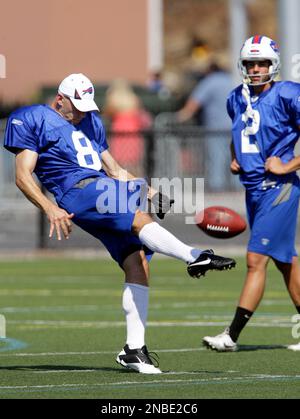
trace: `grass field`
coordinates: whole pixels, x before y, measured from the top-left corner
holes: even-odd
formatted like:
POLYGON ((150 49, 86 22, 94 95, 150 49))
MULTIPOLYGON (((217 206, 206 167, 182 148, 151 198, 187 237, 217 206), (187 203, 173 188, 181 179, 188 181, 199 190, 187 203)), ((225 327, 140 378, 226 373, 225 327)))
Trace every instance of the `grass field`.
POLYGON ((105 399, 172 398, 176 399, 193 398, 300 398, 300 353, 289 351, 281 345, 296 343, 291 334, 291 316, 295 314, 280 277, 271 265, 269 269, 269 280, 264 302, 241 338, 241 350, 237 353, 219 354, 205 350, 200 346, 203 335, 219 333, 230 322, 245 274, 244 260, 239 260, 237 269, 229 272, 209 273, 204 280, 192 280, 186 275, 184 266, 178 261, 160 259, 152 262, 152 285, 150 295, 149 327, 147 333, 148 348, 159 353, 162 376, 142 375, 123 369, 114 362, 115 356, 124 344, 125 326, 121 307, 122 273, 110 260, 48 260, 0 263, 0 314, 5 315, 7 322, 7 339, 0 341, 0 398, 90 398, 105 399))

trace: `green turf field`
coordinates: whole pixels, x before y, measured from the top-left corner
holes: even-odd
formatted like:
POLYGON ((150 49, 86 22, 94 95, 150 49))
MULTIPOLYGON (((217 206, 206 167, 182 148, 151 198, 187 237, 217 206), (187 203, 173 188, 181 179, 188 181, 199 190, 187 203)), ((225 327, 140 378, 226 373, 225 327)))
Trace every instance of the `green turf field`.
POLYGON ((295 313, 280 277, 271 265, 269 269, 269 279, 264 302, 242 336, 240 353, 220 354, 205 350, 200 346, 203 335, 220 333, 231 319, 245 274, 244 260, 239 260, 237 269, 229 272, 209 273, 204 280, 192 280, 186 275, 183 263, 171 260, 155 260, 151 263, 152 281, 147 342, 149 349, 159 353, 162 375, 141 375, 122 368, 115 363, 114 358, 124 344, 125 328, 121 306, 122 284, 122 272, 109 260, 90 261, 86 260, 43 260, 30 262, 0 262, 0 313, 7 318, 7 340, 0 340, 0 398, 134 398, 178 398, 300 398, 300 353, 291 352, 280 346, 297 342, 291 336, 292 325, 291 318, 295 313))

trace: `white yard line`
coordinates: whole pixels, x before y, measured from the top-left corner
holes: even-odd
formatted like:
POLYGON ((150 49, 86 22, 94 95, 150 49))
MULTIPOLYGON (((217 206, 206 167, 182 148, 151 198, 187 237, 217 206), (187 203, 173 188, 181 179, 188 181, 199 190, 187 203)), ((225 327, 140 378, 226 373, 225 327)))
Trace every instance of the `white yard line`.
POLYGON ((109 382, 89 384, 85 383, 73 383, 55 384, 41 385, 7 386, 0 386, 0 391, 9 390, 18 390, 22 391, 27 390, 41 390, 45 389, 49 390, 54 389, 74 389, 78 388, 83 389, 89 389, 97 387, 137 386, 162 385, 162 386, 175 384, 186 385, 216 384, 225 382, 232 383, 245 381, 246 382, 250 381, 253 383, 261 381, 283 381, 285 380, 300 381, 300 375, 259 375, 253 374, 242 376, 232 377, 221 377, 190 379, 164 379, 164 374, 162 374, 160 380, 138 381, 122 381, 113 383, 109 382))
MULTIPOLYGON (((0 353, 0 357, 36 357, 59 356, 81 356, 104 355, 115 355, 119 352, 120 348, 119 350, 109 351, 104 351, 82 352, 54 352, 32 353, 0 353)), ((206 349, 202 347, 197 348, 191 348, 169 349, 155 349, 153 350, 162 353, 169 353, 176 352, 174 353, 186 352, 190 352, 205 351, 206 349)))
MULTIPOLYGON (((1 308, 1 313, 19 313, 42 312, 67 312, 90 311, 102 311, 108 309, 114 309, 114 306, 110 305, 97 305, 94 304, 90 305, 79 305, 57 306, 52 306, 50 305, 46 306, 18 307, 14 306, 1 308)), ((173 302, 163 304, 157 303, 152 304, 151 307, 153 309, 168 309, 173 308, 178 309, 206 307, 229 307, 233 305, 231 301, 205 301, 203 302, 179 302, 171 303, 173 302)), ((260 305, 265 306, 271 307, 284 306, 290 307, 291 305, 290 300, 263 300, 260 305)), ((117 308, 120 306, 116 304, 117 308)))
MULTIPOLYGON (((14 325, 19 329, 27 330, 32 329, 45 328, 45 326, 50 328, 93 328, 97 329, 102 328, 108 328, 125 327, 126 323, 123 321, 77 321, 69 320, 71 321, 63 320, 10 320, 6 323, 9 325, 14 325)), ((148 327, 191 327, 228 326, 228 316, 221 316, 207 316, 208 318, 212 318, 216 317, 223 321, 149 321, 147 324, 148 327)), ((248 325, 248 327, 267 328, 292 328, 293 324, 288 318, 274 317, 269 316, 265 318, 261 317, 258 318, 248 325), (265 319, 265 323, 261 321, 265 319)))
MULTIPOLYGON (((63 374, 70 373, 82 373, 101 372, 101 369, 88 369, 60 370, 47 370, 35 371, 32 373, 37 374, 56 374, 65 373, 63 374)), ((163 372, 163 375, 202 375, 204 374, 200 372, 190 371, 178 371, 180 372, 173 371, 169 371, 167 372, 163 372)), ((224 371, 225 374, 231 374, 235 372, 229 371, 224 371)))

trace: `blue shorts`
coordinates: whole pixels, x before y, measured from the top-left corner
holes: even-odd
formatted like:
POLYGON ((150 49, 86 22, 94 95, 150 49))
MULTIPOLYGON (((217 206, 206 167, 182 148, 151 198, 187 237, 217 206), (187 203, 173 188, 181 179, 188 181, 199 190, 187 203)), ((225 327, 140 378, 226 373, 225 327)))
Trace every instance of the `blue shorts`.
POLYGON ((69 213, 74 213, 73 222, 93 236, 101 241, 111 255, 113 259, 117 261, 121 267, 126 257, 138 250, 144 250, 149 261, 153 253, 142 244, 137 236, 133 235, 131 231, 136 209, 145 210, 147 199, 147 185, 145 180, 139 179, 134 181, 124 182, 109 178, 106 176, 101 176, 82 188, 74 187, 64 194, 58 205, 69 213))
POLYGON ((284 263, 291 263, 293 257, 297 255, 295 247, 297 220, 300 192, 299 178, 290 183, 282 183, 274 188, 270 188, 266 190, 258 190, 254 192, 247 191, 246 200, 248 219, 251 231, 251 235, 248 245, 248 251, 269 256, 274 259, 284 263))

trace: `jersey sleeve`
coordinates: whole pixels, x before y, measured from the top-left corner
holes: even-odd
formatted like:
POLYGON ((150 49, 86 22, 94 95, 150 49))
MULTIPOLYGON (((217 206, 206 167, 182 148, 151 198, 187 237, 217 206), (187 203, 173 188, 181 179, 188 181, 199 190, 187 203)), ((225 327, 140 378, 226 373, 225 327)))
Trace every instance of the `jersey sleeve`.
POLYGON ((101 153, 109 148, 108 147, 106 136, 106 133, 104 128, 101 122, 101 127, 99 135, 100 153, 101 153))
POLYGON ((295 118, 296 123, 300 128, 300 86, 299 84, 299 88, 297 93, 292 104, 293 110, 294 108, 295 118))
POLYGON ((285 106, 288 111, 292 121, 294 123, 299 127, 300 125, 300 83, 286 82, 283 86, 280 93, 281 98, 284 102, 285 106))
POLYGON ((30 125, 29 121, 27 121, 25 115, 15 115, 13 114, 8 120, 7 122, 4 139, 4 147, 13 153, 16 153, 21 150, 28 149, 35 152, 39 152, 38 140, 35 134, 33 129, 30 125))
POLYGON ((96 140, 99 145, 99 152, 100 154, 104 151, 108 149, 108 145, 107 142, 105 129, 101 120, 97 114, 96 113, 92 113, 93 124, 95 132, 96 140))
POLYGON ((227 99, 226 105, 227 109, 227 112, 229 116, 231 119, 232 121, 234 118, 234 112, 232 100, 232 95, 230 95, 227 99))

